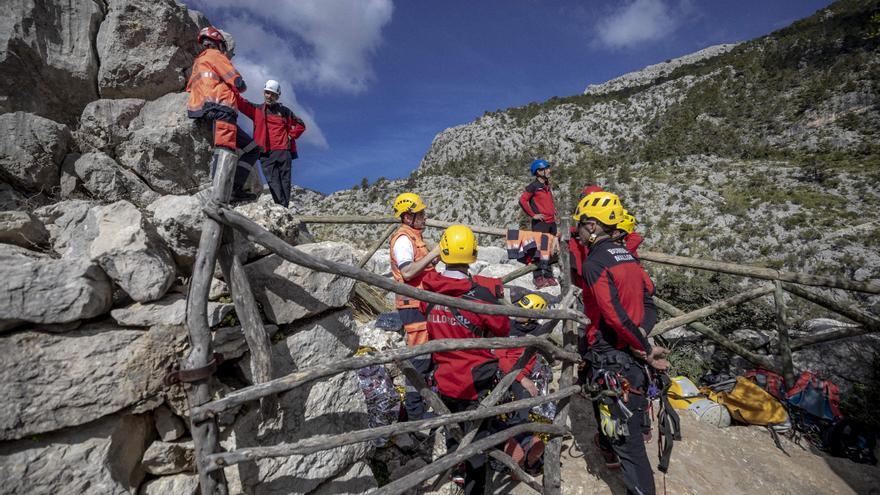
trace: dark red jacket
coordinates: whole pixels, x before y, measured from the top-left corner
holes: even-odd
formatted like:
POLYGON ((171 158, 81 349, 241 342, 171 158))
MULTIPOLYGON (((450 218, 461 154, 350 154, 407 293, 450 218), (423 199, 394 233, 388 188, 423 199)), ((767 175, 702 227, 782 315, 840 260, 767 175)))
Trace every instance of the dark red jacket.
MULTIPOLYGON (((477 396, 473 373, 476 368, 486 363, 497 360, 497 356, 489 349, 479 349, 432 353, 432 357, 435 364, 435 372, 434 377, 441 394, 448 397, 466 400, 475 400, 477 396)), ((422 282, 424 289, 453 297, 458 297, 487 304, 498 304, 488 289, 468 279, 454 279, 432 271, 424 277, 422 282)), ((451 309, 442 305, 431 305, 421 302, 421 310, 426 317, 429 340, 452 339, 466 339, 478 337, 466 326, 460 323, 451 309)), ((505 316, 494 316, 479 314, 464 310, 457 310, 462 318, 481 331, 488 337, 497 336, 502 337, 508 334, 511 320, 505 316)))
POLYGON ((627 235, 625 239, 625 246, 636 258, 640 258, 637 251, 643 240, 642 236, 638 232, 634 232, 627 235))
POLYGON ((528 216, 532 217, 539 213, 545 216, 544 222, 551 223, 555 223, 555 218, 556 212, 550 183, 544 184, 536 179, 526 187, 519 200, 519 204, 528 216))
MULTIPOLYGON (((548 334, 558 322, 557 320, 552 320, 539 326, 536 320, 524 323, 511 319, 509 337, 514 338, 528 336, 542 336, 548 334)), ((525 348, 513 348, 511 349, 498 349, 494 351, 498 357, 499 363, 499 367, 504 374, 509 373, 513 367, 525 351, 525 348)), ((517 381, 530 374, 536 362, 536 358, 534 355, 526 365, 517 377, 517 381)))
MULTIPOLYGON (((582 244, 577 237, 577 227, 572 227, 569 232, 568 247, 569 251, 572 283, 583 290, 587 290, 583 276, 583 263, 586 259, 589 252, 589 248, 582 244)), ((626 236, 625 241, 626 248, 637 258, 639 258, 637 250, 643 240, 642 236, 638 232, 634 232, 626 236)))
POLYGON ((599 241, 591 247, 583 269, 588 290, 584 292, 584 301, 585 313, 592 322, 587 331, 587 346, 600 352, 605 348, 626 349, 630 347, 648 352, 651 348, 646 338, 642 334, 638 327, 652 326, 656 319, 656 314, 648 314, 656 310, 651 306, 646 305, 646 300, 654 294, 654 286, 647 273, 636 258, 624 247, 607 238, 599 241))
POLYGON ((254 127, 254 139, 261 152, 279 151, 288 150, 295 153, 297 149, 296 141, 306 129, 304 122, 289 109, 280 103, 276 103, 270 106, 264 104, 254 105, 239 94, 237 100, 238 109, 253 121, 254 127))

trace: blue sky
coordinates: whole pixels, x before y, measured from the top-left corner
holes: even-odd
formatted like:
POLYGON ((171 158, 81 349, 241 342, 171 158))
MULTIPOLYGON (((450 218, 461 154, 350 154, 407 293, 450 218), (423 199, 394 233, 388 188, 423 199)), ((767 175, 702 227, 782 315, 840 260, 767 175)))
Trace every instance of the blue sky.
POLYGON ((717 44, 747 40, 771 32, 830 4, 828 0, 740 1, 652 0, 579 1, 569 0, 444 0, 299 0, 277 1, 239 0, 186 0, 187 4, 202 11, 217 26, 231 33, 237 41, 235 62, 249 84, 248 98, 259 102, 261 85, 267 77, 282 80, 282 101, 304 117, 310 127, 299 143, 300 159, 294 162, 293 183, 327 193, 359 183, 361 178, 404 177, 417 167, 435 135, 447 127, 470 122, 485 112, 582 92, 588 84, 599 83, 624 73, 717 44))

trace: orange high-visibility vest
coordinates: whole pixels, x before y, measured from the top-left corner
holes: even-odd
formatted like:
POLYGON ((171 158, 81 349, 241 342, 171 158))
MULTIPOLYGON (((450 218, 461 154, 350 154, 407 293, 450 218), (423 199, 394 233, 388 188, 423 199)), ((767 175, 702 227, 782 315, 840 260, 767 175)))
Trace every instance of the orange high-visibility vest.
POLYGON ((209 48, 202 51, 193 62, 192 71, 186 87, 189 96, 187 104, 188 113, 191 118, 200 118, 202 114, 211 104, 224 106, 234 109, 236 108, 236 95, 239 90, 238 85, 242 84, 240 75, 226 55, 216 49, 209 48))
MULTIPOLYGON (((394 243, 402 236, 406 236, 412 244, 414 249, 414 262, 419 260, 428 255, 429 251, 423 239, 420 231, 406 225, 401 225, 398 229, 392 236, 390 242, 390 258, 392 274, 395 280, 421 289, 424 276, 428 273, 434 271, 433 265, 426 266, 424 270, 409 281, 404 281, 403 277, 399 270, 397 261, 394 255, 394 243)), ((398 309, 411 308, 419 308, 419 301, 406 296, 397 294, 395 307, 398 309)))

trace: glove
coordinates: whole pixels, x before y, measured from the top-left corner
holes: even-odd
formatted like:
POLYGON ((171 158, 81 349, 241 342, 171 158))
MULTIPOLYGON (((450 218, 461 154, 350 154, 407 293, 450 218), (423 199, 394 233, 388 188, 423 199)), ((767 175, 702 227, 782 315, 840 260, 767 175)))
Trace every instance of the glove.
POLYGON ((599 405, 600 419, 600 429, 607 438, 612 439, 616 438, 617 428, 616 426, 617 422, 614 418, 612 418, 610 409, 607 404, 603 403, 599 405))

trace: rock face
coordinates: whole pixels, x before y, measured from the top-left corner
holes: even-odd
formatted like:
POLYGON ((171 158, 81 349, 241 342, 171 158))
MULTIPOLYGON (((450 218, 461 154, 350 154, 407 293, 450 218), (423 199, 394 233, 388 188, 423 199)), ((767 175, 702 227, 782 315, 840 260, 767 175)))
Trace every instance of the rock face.
MULTIPOLYGON (((273 420, 261 423, 257 409, 247 412, 236 421, 231 436, 226 442, 228 448, 238 448, 256 444, 273 445, 279 442, 291 442, 314 435, 339 433, 368 427, 365 403, 355 373, 344 373, 282 395, 279 400, 281 411, 273 420)), ((364 458, 370 448, 368 444, 357 444, 304 456, 259 460, 254 467, 238 465, 237 473, 241 480, 245 493, 264 494, 309 493, 328 479, 344 474, 350 466, 364 458)), ((353 330, 354 323, 349 310, 335 312, 299 329, 273 347, 273 361, 280 375, 351 355, 357 347, 357 338, 353 330)))
POLYGON ((7 6, 0 22, 0 71, 4 76, 0 82, 0 113, 20 111, 31 112, 64 122, 70 122, 77 117, 84 106, 98 97, 95 82, 98 70, 98 59, 92 45, 103 16, 99 3, 91 1, 60 2, 25 0, 7 6))
MULTIPOLYGON (((289 244, 297 244, 299 235, 299 224, 292 215, 290 210, 274 203, 269 194, 263 194, 256 201, 236 206, 235 210, 239 213, 246 216, 289 244)), ((268 255, 269 251, 264 247, 248 241, 240 237, 236 245, 236 250, 241 256, 243 261, 248 261, 258 257, 268 255)))
POLYGON ((14 244, 26 248, 34 248, 44 245, 48 240, 48 233, 41 221, 32 214, 27 212, 17 211, 0 211, 0 243, 14 244))
POLYGON ((128 407, 158 402, 164 386, 162 380, 186 337, 183 327, 155 327, 147 331, 121 329, 113 325, 99 323, 85 326, 65 334, 49 334, 27 331, 0 338, 0 393, 4 398, 0 411, 0 440, 14 440, 36 434, 84 424, 128 407))
POLYGON ((0 263, 0 275, 6 288, 0 292, 0 326, 9 326, 17 322, 50 323, 65 323, 98 316, 108 311, 112 303, 112 286, 104 271, 97 265, 87 260, 34 260, 14 263, 0 263))
POLYGON ((28 191, 50 191, 58 185, 60 166, 68 149, 71 138, 71 133, 67 126, 33 114, 21 112, 0 115, 0 179, 9 183, 19 190, 28 191))
POLYGON ((196 39, 199 28, 190 16, 186 7, 172 0, 110 0, 107 4, 107 15, 98 32, 96 45, 100 63, 97 79, 101 98, 119 98, 132 97, 150 100, 171 92, 182 91, 185 87, 188 73, 196 53, 196 39))
MULTIPOLYGON (((168 295, 157 301, 149 303, 135 303, 123 308, 118 308, 111 311, 111 316, 122 326, 150 327, 157 325, 184 325, 186 316, 186 295, 175 293, 168 295)), ((214 327, 220 324, 225 317, 234 309, 234 305, 214 302, 208 302, 208 320, 209 326, 214 327)))
POLYGON ((172 251, 178 266, 182 271, 189 273, 194 263, 198 247, 204 215, 202 211, 202 203, 197 195, 169 195, 160 197, 146 208, 153 216, 152 220, 158 233, 165 243, 172 251))
MULTIPOLYGON (((274 324, 287 324, 301 318, 319 313, 329 308, 339 307, 347 303, 355 280, 327 273, 319 273, 283 260, 276 255, 271 255, 245 266, 255 296, 262 306, 268 319, 274 324)), ((356 259, 354 251, 349 245, 335 242, 322 242, 322 243, 302 245, 298 248, 311 255, 352 265, 356 259)))
POLYGON ((126 495, 134 493, 145 474, 139 462, 154 433, 149 415, 117 415, 98 420, 83 426, 31 439, 0 443, 0 479, 4 480, 3 493, 45 495, 65 493, 126 495))
POLYGON ((142 208, 147 206, 160 196, 152 190, 137 175, 122 167, 108 155, 98 152, 85 154, 76 159, 71 168, 70 172, 82 183, 82 187, 87 191, 91 197, 108 202, 127 200, 142 208))
POLYGON ((156 441, 152 443, 146 451, 143 456, 142 464, 147 473, 158 475, 164 475, 195 471, 195 455, 193 442, 191 441, 173 442, 156 441))
MULTIPOLYGON (((171 476, 165 476, 146 482, 142 487, 140 491, 140 495, 165 495, 169 494, 180 495, 197 495, 199 484, 198 476, 194 474, 178 474, 171 476)), ((236 493, 231 491, 229 493, 236 493)))
POLYGON ((112 204, 94 208, 89 215, 94 215, 97 234, 89 246, 89 258, 97 261, 110 277, 136 302, 147 302, 156 300, 162 297, 174 281, 176 272, 170 252, 164 246, 138 209, 126 201, 119 201, 112 204))
POLYGON ((166 442, 170 442, 178 439, 186 433, 186 426, 180 418, 173 414, 169 408, 163 405, 154 410, 153 414, 157 433, 159 434, 159 439, 166 442))
POLYGON ((116 148, 116 158, 118 162, 136 173, 155 191, 161 194, 190 194, 195 192, 203 182, 208 181, 212 147, 209 127, 187 117, 185 109, 187 93, 170 93, 146 104, 129 126, 130 136, 116 148))
POLYGON ((82 152, 99 151, 109 153, 124 140, 129 136, 128 126, 136 118, 146 102, 141 99, 129 98, 121 99, 102 99, 91 102, 84 109, 80 118, 79 127, 74 134, 74 139, 82 152))

